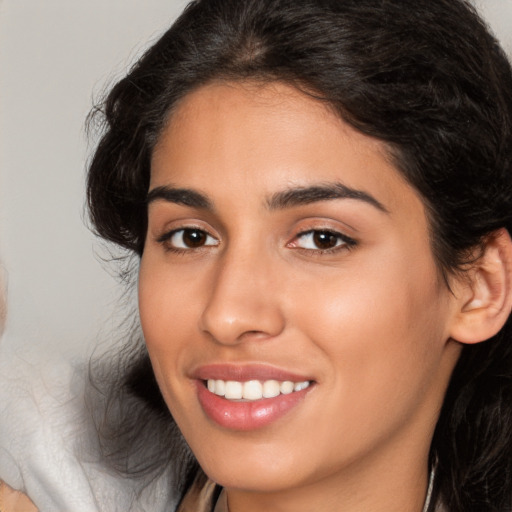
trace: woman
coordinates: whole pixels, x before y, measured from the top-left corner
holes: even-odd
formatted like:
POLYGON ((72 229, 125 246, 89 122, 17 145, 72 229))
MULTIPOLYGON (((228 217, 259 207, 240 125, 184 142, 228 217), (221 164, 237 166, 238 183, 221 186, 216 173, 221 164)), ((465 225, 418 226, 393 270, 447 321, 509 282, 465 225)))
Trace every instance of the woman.
POLYGON ((193 3, 108 96, 100 113, 106 127, 88 171, 88 198, 92 221, 99 235, 136 255, 140 320, 148 352, 120 364, 121 397, 108 402, 116 417, 106 436, 119 443, 127 439, 131 448, 105 445, 110 457, 128 472, 156 476, 172 465, 181 499, 178 510, 250 511, 254 510, 507 511, 512 507, 512 349, 509 317, 512 305, 512 70, 502 50, 470 6, 462 0, 388 0, 200 0, 193 3), (177 424, 194 456, 180 455, 177 424))

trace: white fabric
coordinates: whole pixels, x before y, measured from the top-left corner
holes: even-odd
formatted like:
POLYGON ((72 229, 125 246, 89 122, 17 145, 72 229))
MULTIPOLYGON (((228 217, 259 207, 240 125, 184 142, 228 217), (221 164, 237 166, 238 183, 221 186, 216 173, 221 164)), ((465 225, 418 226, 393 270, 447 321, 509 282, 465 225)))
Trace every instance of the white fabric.
POLYGON ((0 343, 0 478, 13 488, 23 491, 29 496, 41 512, 115 512, 142 511, 161 512, 172 510, 174 501, 169 494, 170 485, 165 475, 145 489, 139 496, 134 482, 108 471, 99 460, 94 433, 83 398, 84 371, 78 373, 69 361, 65 361, 52 354, 44 364, 40 362, 40 351, 34 363, 25 349, 20 355, 5 346, 16 346, 12 339, 8 344, 0 343))

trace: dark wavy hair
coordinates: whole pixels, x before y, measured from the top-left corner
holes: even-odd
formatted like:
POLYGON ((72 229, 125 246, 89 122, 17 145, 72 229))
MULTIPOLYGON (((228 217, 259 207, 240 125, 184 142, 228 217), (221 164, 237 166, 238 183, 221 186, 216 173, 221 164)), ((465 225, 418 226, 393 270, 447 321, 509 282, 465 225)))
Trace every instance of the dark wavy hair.
MULTIPOLYGON (((463 271, 469 254, 497 229, 505 227, 512 234, 512 73, 509 61, 483 21, 466 0, 236 0, 198 0, 191 3, 169 30, 146 52, 125 78, 118 82, 92 116, 101 121, 102 136, 90 162, 87 185, 89 214, 97 235, 139 256, 143 253, 147 222, 146 197, 149 185, 151 153, 174 108, 186 94, 212 81, 282 81, 329 105, 352 127, 385 143, 398 170, 421 195, 428 214, 433 255, 443 276, 463 271)), ((503 329, 487 342, 464 346, 451 380, 432 442, 429 462, 435 469, 433 504, 443 501, 451 512, 512 511, 512 335, 510 317, 503 329)), ((171 463, 172 456, 159 443, 167 443, 178 435, 154 379, 147 356, 142 348, 119 365, 116 384, 110 384, 110 393, 117 393, 117 418, 129 418, 130 423, 110 423, 110 439, 129 439, 129 446, 109 452, 133 457, 133 450, 140 449, 143 471, 151 472, 171 463), (158 435, 147 438, 148 423, 158 435)), ((181 477, 183 493, 192 474, 198 470, 196 463, 185 455, 181 477)))

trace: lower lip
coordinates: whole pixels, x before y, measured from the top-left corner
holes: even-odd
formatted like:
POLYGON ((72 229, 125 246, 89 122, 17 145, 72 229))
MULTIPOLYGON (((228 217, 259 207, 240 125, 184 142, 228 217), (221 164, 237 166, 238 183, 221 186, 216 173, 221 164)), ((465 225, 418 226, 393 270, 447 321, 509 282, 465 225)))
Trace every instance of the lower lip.
POLYGON ((210 392, 205 386, 203 381, 196 381, 199 401, 204 411, 209 418, 222 427, 229 429, 246 431, 260 428, 269 425, 286 414, 303 401, 307 394, 313 386, 311 385, 306 389, 288 394, 281 394, 276 397, 252 401, 231 401, 210 392))

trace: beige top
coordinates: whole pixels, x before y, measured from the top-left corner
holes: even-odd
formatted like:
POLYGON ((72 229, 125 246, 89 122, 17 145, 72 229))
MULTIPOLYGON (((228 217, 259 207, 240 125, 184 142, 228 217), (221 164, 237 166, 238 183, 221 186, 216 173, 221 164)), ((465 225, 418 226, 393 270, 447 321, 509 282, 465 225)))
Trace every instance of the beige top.
POLYGON ((11 488, 4 483, 0 481, 0 512, 37 512, 37 509, 27 496, 22 493, 11 488))
POLYGON ((214 503, 217 485, 206 477, 205 473, 199 472, 192 485, 177 508, 176 512, 228 512, 227 499, 227 494, 222 490, 215 504, 214 503))

